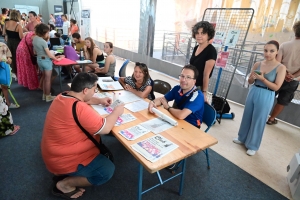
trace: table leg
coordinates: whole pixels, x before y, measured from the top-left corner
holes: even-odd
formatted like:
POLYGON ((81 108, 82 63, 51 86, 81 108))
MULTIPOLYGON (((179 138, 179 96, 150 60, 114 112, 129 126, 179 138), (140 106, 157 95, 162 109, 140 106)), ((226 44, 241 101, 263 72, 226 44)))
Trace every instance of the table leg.
POLYGON ((179 195, 182 195, 183 191, 182 192, 183 188, 185 174, 186 164, 186 159, 184 159, 182 163, 182 173, 180 182, 179 195))
POLYGON ((61 92, 62 91, 62 87, 61 74, 61 66, 59 66, 59 74, 60 88, 61 92))
POLYGON ((85 72, 85 65, 84 64, 80 65, 82 66, 82 72, 85 72))
POLYGON ((142 164, 139 163, 139 167, 138 180, 138 200, 141 200, 142 198, 142 188, 143 174, 143 168, 142 164))

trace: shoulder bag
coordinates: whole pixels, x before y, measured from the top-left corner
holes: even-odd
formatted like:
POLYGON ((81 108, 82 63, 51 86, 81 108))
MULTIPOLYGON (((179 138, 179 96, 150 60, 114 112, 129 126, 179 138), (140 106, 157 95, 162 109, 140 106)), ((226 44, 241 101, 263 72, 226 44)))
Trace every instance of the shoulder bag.
POLYGON ((24 39, 25 41, 25 43, 27 47, 31 57, 31 61, 33 65, 36 65, 37 63, 37 58, 35 54, 34 56, 33 49, 30 49, 27 43, 26 38, 27 40, 27 34, 24 39))
POLYGON ((99 143, 95 138, 91 136, 89 132, 84 129, 81 125, 78 119, 76 111, 76 106, 78 102, 79 101, 76 101, 73 103, 72 110, 73 117, 76 123, 80 128, 86 135, 95 145, 100 151, 100 153, 109 159, 113 162, 114 162, 114 158, 112 153, 111 152, 102 142, 101 137, 99 143))

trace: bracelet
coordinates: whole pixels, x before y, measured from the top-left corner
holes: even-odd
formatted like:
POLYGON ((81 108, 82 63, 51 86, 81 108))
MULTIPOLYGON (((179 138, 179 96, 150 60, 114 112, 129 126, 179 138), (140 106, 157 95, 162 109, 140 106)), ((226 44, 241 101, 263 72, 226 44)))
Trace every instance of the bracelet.
POLYGON ((266 79, 265 78, 261 81, 264 82, 266 79))
POLYGON ((202 91, 202 93, 206 93, 208 91, 202 91))
POLYGON ((173 108, 169 106, 167 109, 168 112, 170 109, 171 108, 173 108))

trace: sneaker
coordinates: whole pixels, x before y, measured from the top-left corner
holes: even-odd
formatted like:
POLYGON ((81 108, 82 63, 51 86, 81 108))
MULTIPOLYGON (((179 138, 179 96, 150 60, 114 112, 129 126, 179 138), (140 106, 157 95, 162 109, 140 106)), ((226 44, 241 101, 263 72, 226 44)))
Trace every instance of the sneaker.
POLYGON ((11 73, 11 77, 15 79, 15 81, 17 81, 17 77, 15 73, 11 73))
POLYGON ((234 143, 239 144, 245 144, 237 139, 239 138, 234 138, 233 141, 234 143))
POLYGON ((21 107, 20 106, 13 103, 11 103, 9 107, 9 109, 13 109, 21 107))
POLYGON ((54 100, 56 96, 46 95, 45 98, 46 102, 49 102, 54 100))
POLYGON ((256 151, 254 150, 252 150, 248 149, 246 153, 247 153, 247 155, 251 156, 255 155, 256 151))
MULTIPOLYGON (((46 100, 46 96, 47 95, 43 94, 42 99, 44 102, 46 100)), ((50 93, 50 95, 51 95, 51 94, 50 93)))

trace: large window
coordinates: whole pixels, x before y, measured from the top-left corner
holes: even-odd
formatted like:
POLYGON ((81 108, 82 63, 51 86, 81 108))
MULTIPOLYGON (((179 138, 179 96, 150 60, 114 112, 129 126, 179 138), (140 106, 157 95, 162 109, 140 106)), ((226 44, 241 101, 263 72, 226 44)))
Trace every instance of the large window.
POLYGON ((137 52, 138 48, 139 31, 140 15, 140 0, 82 0, 81 3, 82 9, 90 9, 91 13, 91 29, 90 36, 94 39, 103 42, 109 41, 113 43, 117 47, 132 51, 137 52))

